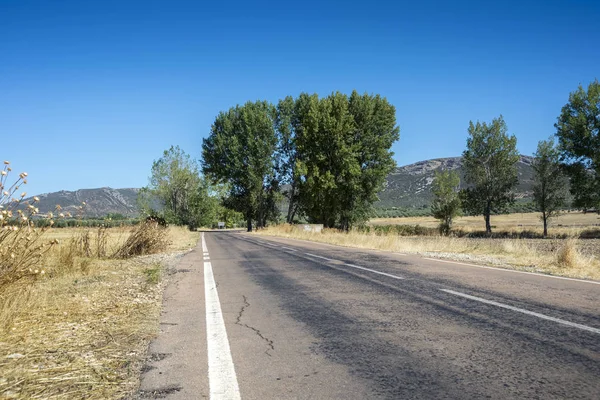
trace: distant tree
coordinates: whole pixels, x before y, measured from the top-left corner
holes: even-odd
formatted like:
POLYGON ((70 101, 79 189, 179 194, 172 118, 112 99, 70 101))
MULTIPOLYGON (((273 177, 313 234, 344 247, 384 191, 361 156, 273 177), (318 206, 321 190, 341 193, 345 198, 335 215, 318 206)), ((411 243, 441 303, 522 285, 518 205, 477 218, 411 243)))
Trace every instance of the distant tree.
POLYGON ((274 127, 276 112, 274 105, 264 101, 257 101, 230 108, 227 112, 220 112, 212 125, 210 135, 202 141, 203 159, 202 164, 203 172, 215 182, 228 183, 229 191, 227 206, 245 215, 248 231, 252 231, 252 222, 257 220, 258 226, 262 226, 266 215, 271 212, 267 205, 270 201, 268 193, 279 190, 276 176, 274 152, 277 144, 277 138, 274 127))
POLYGON ((171 146, 170 150, 165 150, 162 157, 153 163, 149 180, 149 185, 141 190, 138 197, 138 202, 143 214, 158 216, 165 219, 168 223, 180 225, 188 225, 193 229, 211 213, 212 200, 208 199, 206 185, 199 173, 198 164, 178 146, 171 146))
POLYGON ((570 190, 574 197, 573 206, 584 209, 600 209, 600 83, 596 80, 588 85, 587 91, 580 85, 576 91, 570 93, 568 103, 563 107, 555 125, 562 160, 566 165, 566 170, 571 179, 570 190))
POLYGON ((539 142, 532 167, 534 172, 534 178, 533 195, 538 211, 542 213, 541 219, 542 219, 544 230, 543 236, 547 238, 547 227, 549 219, 557 216, 560 209, 565 203, 567 187, 568 183, 563 173, 560 162, 560 154, 555 145, 554 138, 547 139, 549 140, 539 142))
POLYGON ((490 124, 477 122, 476 124, 470 123, 468 131, 467 148, 463 153, 463 163, 465 174, 465 180, 469 187, 460 193, 464 211, 473 215, 483 215, 485 220, 486 232, 491 233, 490 217, 493 211, 501 210, 515 201, 513 192, 518 182, 517 169, 516 165, 520 157, 516 147, 517 140, 514 135, 508 136, 506 124, 502 116, 493 120, 490 124))
POLYGON ((455 171, 436 171, 434 177, 432 184, 432 191, 434 198, 431 207, 431 211, 434 217, 440 220, 439 230, 441 234, 448 235, 452 227, 453 219, 461 214, 461 202, 459 196, 459 191, 460 179, 459 174, 455 171))

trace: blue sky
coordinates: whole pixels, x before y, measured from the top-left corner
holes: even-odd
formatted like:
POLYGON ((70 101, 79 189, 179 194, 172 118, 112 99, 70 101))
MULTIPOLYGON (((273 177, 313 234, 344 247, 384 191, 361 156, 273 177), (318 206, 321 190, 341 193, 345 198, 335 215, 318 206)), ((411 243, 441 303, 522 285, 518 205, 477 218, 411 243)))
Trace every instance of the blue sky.
POLYGON ((171 145, 179 145, 194 157, 200 158, 201 144, 218 112, 248 100, 265 99, 274 102, 285 96, 308 92, 326 95, 334 91, 380 93, 396 106, 401 139, 392 147, 399 166, 425 159, 460 155, 465 147, 469 120, 488 121, 503 113, 510 132, 518 137, 518 149, 524 154, 533 154, 538 141, 553 135, 556 118, 573 90, 600 77, 600 1, 433 1, 295 2, 111 1, 56 1, 0 0, 0 158, 10 160, 16 172, 29 172, 28 194, 96 187, 139 187, 146 184, 152 161, 171 145))

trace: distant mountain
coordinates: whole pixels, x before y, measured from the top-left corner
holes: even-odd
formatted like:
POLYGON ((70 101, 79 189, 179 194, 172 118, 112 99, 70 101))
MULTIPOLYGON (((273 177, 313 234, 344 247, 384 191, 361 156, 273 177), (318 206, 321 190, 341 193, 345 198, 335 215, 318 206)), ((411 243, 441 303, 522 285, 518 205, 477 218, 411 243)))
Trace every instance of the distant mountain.
MULTIPOLYGON (((386 179, 385 188, 379 194, 380 201, 374 205, 383 208, 396 207, 419 208, 429 206, 432 200, 431 186, 435 171, 442 170, 457 170, 461 178, 461 187, 465 187, 463 170, 461 157, 426 160, 396 168, 386 179)), ((517 165, 519 182, 516 192, 516 198, 527 199, 532 198, 533 172, 532 165, 533 157, 522 155, 517 165)))
MULTIPOLYGON (((62 207, 63 212, 70 212, 73 216, 77 216, 82 202, 86 203, 83 216, 93 217, 104 216, 109 213, 118 213, 123 215, 132 217, 138 214, 136 202, 137 196, 139 189, 135 188, 115 189, 105 187, 96 189, 82 189, 75 191, 62 191, 42 194, 37 196, 41 200, 36 205, 42 213, 54 211, 57 204, 62 207)), ((33 197, 24 200, 31 202, 33 197)))

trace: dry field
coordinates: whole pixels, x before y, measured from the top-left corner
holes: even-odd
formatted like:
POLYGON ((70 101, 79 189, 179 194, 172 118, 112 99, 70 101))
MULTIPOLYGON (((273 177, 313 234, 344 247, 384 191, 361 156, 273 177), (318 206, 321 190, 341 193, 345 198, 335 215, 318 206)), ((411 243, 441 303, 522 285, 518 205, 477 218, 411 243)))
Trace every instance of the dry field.
MULTIPOLYGON (((567 212, 551 220, 549 226, 549 234, 557 234, 578 235, 582 230, 593 229, 600 229, 600 215, 593 213, 571 212, 567 212)), ((519 231, 528 230, 543 233, 543 227, 540 217, 540 213, 513 213, 515 214, 497 215, 491 216, 491 223, 495 228, 492 230, 503 231, 519 231)), ((403 217, 399 218, 380 218, 369 220, 369 225, 417 225, 434 228, 438 226, 439 221, 432 217, 403 217)), ((456 218, 452 228, 467 231, 485 231, 485 224, 482 216, 466 216, 456 218)))
POLYGON ((269 235, 307 240, 358 248, 373 249, 396 252, 422 254, 428 256, 475 263, 525 271, 588 279, 600 280, 600 240, 564 239, 480 239, 434 236, 419 236, 377 235, 373 233, 362 233, 354 231, 345 233, 334 230, 324 230, 320 233, 306 232, 287 225, 279 225, 256 232, 260 235, 269 235))
POLYGON ((58 239, 60 243, 43 258, 43 273, 0 286, 0 398, 34 399, 39 398, 67 399, 78 398, 110 399, 126 397, 136 389, 148 342, 158 331, 158 319, 162 298, 163 281, 160 277, 166 266, 177 261, 178 257, 196 244, 200 234, 185 229, 170 227, 166 233, 170 244, 161 253, 124 259, 96 256, 100 249, 109 256, 128 239, 130 228, 112 228, 106 230, 106 235, 98 236, 98 229, 89 229, 89 256, 74 255, 69 246, 73 237, 84 238, 87 228, 52 229, 44 236, 45 240, 58 239))

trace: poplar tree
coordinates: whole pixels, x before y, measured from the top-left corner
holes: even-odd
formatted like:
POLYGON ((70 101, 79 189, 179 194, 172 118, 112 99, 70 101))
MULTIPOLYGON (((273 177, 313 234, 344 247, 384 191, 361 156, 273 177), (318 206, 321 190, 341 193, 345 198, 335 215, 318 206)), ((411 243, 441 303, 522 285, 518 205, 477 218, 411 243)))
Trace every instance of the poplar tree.
POLYGON ((470 121, 468 132, 467 147, 463 154, 463 165, 465 173, 465 180, 469 187, 461 192, 461 198, 465 211, 473 215, 483 215, 485 221, 486 233, 492 233, 490 218, 492 212, 502 210, 508 205, 514 203, 514 190, 518 184, 517 163, 520 157, 516 147, 517 140, 514 135, 508 135, 506 124, 502 116, 492 120, 491 124, 470 121))

